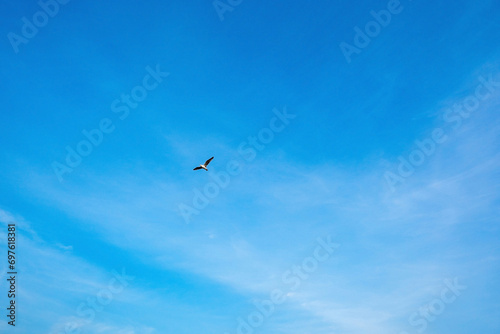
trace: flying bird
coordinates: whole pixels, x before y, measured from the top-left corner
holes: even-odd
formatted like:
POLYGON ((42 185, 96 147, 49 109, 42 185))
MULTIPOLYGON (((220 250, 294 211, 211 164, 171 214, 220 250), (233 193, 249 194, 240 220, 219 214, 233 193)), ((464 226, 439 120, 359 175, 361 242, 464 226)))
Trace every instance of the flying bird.
POLYGON ((200 166, 193 169, 194 170, 196 170, 203 169, 207 171, 209 170, 205 167, 211 162, 214 157, 211 157, 211 158, 207 160, 204 164, 200 165, 200 166))

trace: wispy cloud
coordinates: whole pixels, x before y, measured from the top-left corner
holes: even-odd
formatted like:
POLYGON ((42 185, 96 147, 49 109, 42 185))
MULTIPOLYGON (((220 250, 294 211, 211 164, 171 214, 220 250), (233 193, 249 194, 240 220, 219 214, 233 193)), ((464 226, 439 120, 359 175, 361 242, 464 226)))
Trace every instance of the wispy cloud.
MULTIPOLYGON (((342 270, 333 263, 321 278, 290 300, 290 305, 324 321, 332 328, 354 333, 362 330, 377 333, 396 329, 395 323, 428 296, 434 281, 459 273, 467 276, 468 268, 450 256, 457 253, 465 256, 464 251, 452 242, 456 229, 470 223, 470 218, 490 212, 489 218, 493 217, 497 186, 488 181, 498 168, 498 159, 487 154, 488 147, 493 147, 496 139, 494 130, 483 131, 485 120, 491 126, 496 120, 493 108, 482 109, 483 116, 465 126, 459 138, 440 148, 426 166, 393 196, 379 179, 384 166, 370 160, 362 174, 339 167, 297 164, 282 156, 277 159, 269 152, 255 162, 213 205, 193 226, 182 226, 170 203, 179 194, 188 193, 181 183, 163 175, 145 170, 134 175, 89 175, 89 184, 99 184, 77 192, 71 184, 61 188, 39 181, 40 175, 28 180, 25 185, 36 194, 42 194, 51 205, 58 207, 85 224, 92 224, 105 239, 121 248, 137 252, 137 256, 163 268, 186 270, 232 287, 244 295, 263 295, 272 288, 277 275, 300 254, 304 254, 314 237, 326 232, 348 240, 348 245, 336 261, 342 270), (260 210, 251 214, 254 226, 236 226, 230 222, 239 214, 235 207, 251 203, 260 210), (442 254, 438 259, 420 260, 422 243, 442 254), (455 161, 452 168, 442 168, 446 161, 455 161), (372 284, 354 277, 372 277, 372 284), (391 235, 392 244, 387 244, 387 232, 391 235), (269 231, 263 239, 262 229, 269 231), (367 256, 366 260, 359 259, 360 254, 367 256), (414 265, 404 265, 408 260, 414 265)), ((82 282, 77 286, 89 286, 90 282, 82 282)), ((477 256, 484 256, 479 249, 477 256)))

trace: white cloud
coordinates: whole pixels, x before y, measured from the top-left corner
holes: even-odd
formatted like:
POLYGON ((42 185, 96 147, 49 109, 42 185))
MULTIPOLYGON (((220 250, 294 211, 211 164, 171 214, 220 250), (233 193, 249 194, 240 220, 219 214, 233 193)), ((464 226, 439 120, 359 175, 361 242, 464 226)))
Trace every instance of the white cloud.
MULTIPOLYGON (((493 104, 486 106, 446 142, 393 194, 384 185, 383 173, 388 165, 373 159, 356 169, 334 166, 301 165, 285 156, 258 158, 222 192, 193 224, 186 226, 174 209, 180 198, 191 198, 191 188, 205 183, 181 180, 155 172, 140 169, 132 175, 123 171, 110 175, 99 172, 87 175, 84 182, 90 186, 68 182, 62 187, 43 176, 31 173, 23 185, 36 196, 45 197, 48 204, 61 210, 81 224, 92 226, 99 237, 129 252, 148 265, 170 270, 186 270, 206 279, 224 284, 245 297, 264 296, 280 283, 280 273, 309 253, 316 237, 332 234, 345 246, 323 269, 288 300, 292 308, 308 312, 330 326, 348 333, 362 332, 379 333, 396 330, 394 323, 431 293, 430 289, 436 281, 456 274, 469 275, 473 257, 484 257, 482 250, 471 250, 454 242, 462 227, 472 223, 478 217, 494 219, 498 186, 492 183, 499 164, 496 154, 498 121, 493 104)), ((61 244, 53 249, 38 249, 38 256, 57 258, 64 276, 68 275, 76 283, 72 285, 59 277, 47 275, 54 285, 63 284, 70 293, 88 294, 102 286, 105 276, 103 272, 54 250, 67 247, 61 244), (94 273, 91 278, 81 279, 63 266, 81 273, 82 267, 94 273)), ((185 143, 176 148, 180 156, 186 153, 193 144, 185 143)), ((489 267, 484 263, 474 265, 477 276, 489 267)), ((51 272, 42 260, 38 271, 51 272)), ((221 150, 228 149, 222 143, 217 143, 221 150)), ((141 299, 140 292, 132 298, 141 299)), ((6 212, 3 219, 11 219, 6 212)))

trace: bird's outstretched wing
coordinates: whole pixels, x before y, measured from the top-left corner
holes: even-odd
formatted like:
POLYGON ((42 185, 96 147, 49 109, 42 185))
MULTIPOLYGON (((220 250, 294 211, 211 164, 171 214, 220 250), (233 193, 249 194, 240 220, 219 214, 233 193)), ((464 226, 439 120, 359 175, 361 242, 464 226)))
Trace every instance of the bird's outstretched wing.
POLYGON ((204 165, 206 166, 211 162, 214 157, 212 157, 206 161, 204 165))
POLYGON ((202 167, 196 167, 192 170, 197 170, 202 169, 202 167))

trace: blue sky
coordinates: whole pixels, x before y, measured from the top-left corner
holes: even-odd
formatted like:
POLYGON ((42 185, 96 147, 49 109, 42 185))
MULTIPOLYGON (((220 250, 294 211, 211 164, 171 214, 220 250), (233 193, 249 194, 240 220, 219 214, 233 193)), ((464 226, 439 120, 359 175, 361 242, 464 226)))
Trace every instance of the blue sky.
MULTIPOLYGON (((15 330, 1 314, 0 328, 8 333, 221 333, 320 333, 498 333, 500 326, 499 174, 500 86, 500 3, 493 1, 363 1, 269 2, 255 1, 110 1, 103 3, 73 0, 66 3, 2 0, 1 87, 4 97, 0 136, 0 248, 7 250, 7 223, 17 224, 17 314, 15 330), (208 172, 191 170, 214 155, 208 172), (358 51, 347 56, 341 46, 348 44, 358 51), (390 15, 390 22, 375 23, 376 16, 390 15), (26 26, 38 22, 36 34, 26 26), (93 133, 93 145, 84 133, 93 133), (68 150, 77 152, 69 161, 68 150)), ((0 301, 3 311, 8 304, 6 279, 2 279, 0 301)), ((1 277, 7 276, 7 255, 0 262, 1 277)))

